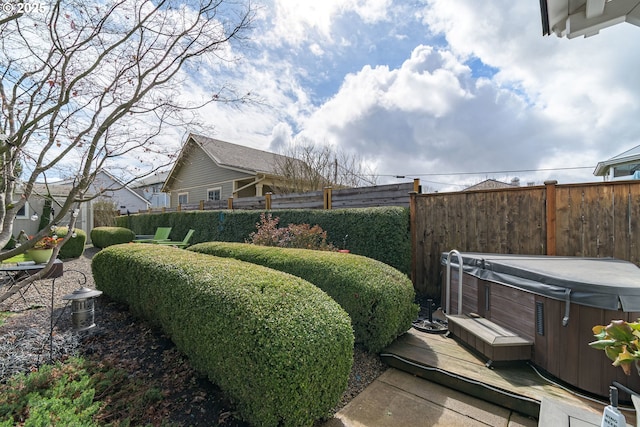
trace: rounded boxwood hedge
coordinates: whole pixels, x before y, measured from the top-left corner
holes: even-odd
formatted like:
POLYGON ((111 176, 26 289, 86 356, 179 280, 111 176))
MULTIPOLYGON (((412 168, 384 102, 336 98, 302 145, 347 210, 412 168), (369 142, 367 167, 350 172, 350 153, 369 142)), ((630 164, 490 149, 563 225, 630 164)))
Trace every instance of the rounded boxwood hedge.
POLYGON ((90 235, 93 246, 102 249, 114 245, 131 242, 135 238, 135 234, 132 230, 122 227, 96 227, 91 230, 90 235))
POLYGON ((244 419, 256 426, 311 426, 314 421, 327 415, 338 402, 346 387, 353 359, 353 334, 347 313, 326 294, 311 284, 297 277, 260 266, 232 259, 216 257, 158 245, 127 245, 110 246, 96 254, 92 261, 92 269, 97 288, 116 300, 127 303, 132 312, 160 326, 182 352, 187 355, 194 368, 204 373, 231 397, 244 419))
POLYGON ((412 283, 404 274, 386 264, 363 256, 333 252, 260 246, 251 244, 216 242, 208 242, 191 246, 188 250, 213 255, 233 258, 261 265, 298 276, 314 284, 335 299, 351 317, 356 343, 361 343, 371 352, 378 352, 393 341, 398 336, 408 330, 417 316, 419 307, 414 303, 415 295, 412 283))
MULTIPOLYGON (((60 249, 58 257, 64 259, 78 258, 83 254, 86 241, 86 233, 82 229, 74 228, 75 236, 72 236, 60 249)), ((54 233, 60 238, 64 238, 68 233, 68 227, 58 227, 54 233)))

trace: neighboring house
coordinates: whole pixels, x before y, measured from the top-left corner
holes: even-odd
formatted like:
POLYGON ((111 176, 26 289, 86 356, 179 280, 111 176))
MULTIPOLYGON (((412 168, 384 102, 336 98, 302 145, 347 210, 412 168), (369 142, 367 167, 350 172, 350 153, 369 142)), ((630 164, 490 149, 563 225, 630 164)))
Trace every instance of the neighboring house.
POLYGON ((565 36, 569 39, 582 36, 586 37, 598 34, 600 30, 610 26, 625 22, 640 26, 640 0, 540 0, 543 35, 555 34, 559 37, 565 36))
POLYGON ((487 179, 469 187, 465 188, 463 191, 483 190, 492 189, 508 188, 517 187, 520 185, 520 180, 517 178, 512 178, 511 183, 507 183, 492 179, 487 179))
MULTIPOLYGON (((53 198, 52 209, 52 217, 56 213, 68 195, 72 187, 68 184, 58 184, 60 183, 46 185, 38 182, 34 187, 31 196, 25 205, 17 214, 14 222, 13 235, 17 236, 23 229, 27 235, 33 235, 37 233, 46 197, 49 195, 53 198)), ((91 229, 89 221, 91 217, 91 212, 90 207, 86 203, 81 205, 78 217, 77 216, 76 227, 85 231, 88 235, 91 229)), ((63 226, 69 224, 70 220, 70 212, 58 224, 63 226)), ((18 187, 14 196, 14 202, 20 198, 21 189, 18 187)))
POLYGON ((596 176, 602 176, 605 181, 617 178, 622 179, 636 179, 640 178, 640 145, 633 148, 604 161, 598 163, 593 173, 596 176))
MULTIPOLYGON (((149 202, 114 176, 106 171, 99 171, 89 191, 88 196, 102 190, 103 195, 80 205, 80 209, 75 228, 81 229, 87 233, 87 239, 89 240, 91 231, 94 225, 94 219, 93 206, 96 201, 105 200, 112 201, 121 214, 136 213, 141 210, 148 210, 149 202)), ((46 197, 49 193, 54 200, 52 206, 54 214, 64 202, 72 188, 72 184, 65 182, 60 182, 47 185, 39 183, 34 185, 34 189, 24 208, 17 215, 14 224, 13 233, 15 237, 23 229, 29 236, 37 233, 46 197)), ((68 225, 70 221, 70 214, 67 214, 58 224, 62 226, 68 225)), ((18 200, 22 190, 18 188, 14 197, 14 201, 18 200)))
POLYGON ((157 172, 145 178, 138 180, 132 186, 133 189, 146 200, 149 202, 152 208, 156 208, 169 207, 169 194, 162 192, 162 188, 169 174, 168 170, 163 172, 157 172))
POLYGON ((180 205, 197 203, 204 201, 226 200, 230 198, 261 196, 268 192, 274 192, 275 188, 286 186, 286 180, 277 174, 278 165, 293 159, 288 157, 195 134, 190 134, 183 146, 179 155, 167 178, 162 191, 170 194, 170 204, 172 208, 180 205))
POLYGON ((104 170, 100 170, 97 174, 90 188, 90 193, 95 194, 101 192, 100 198, 112 201, 121 214, 134 213, 141 211, 148 210, 151 203, 127 185, 121 180, 104 170))

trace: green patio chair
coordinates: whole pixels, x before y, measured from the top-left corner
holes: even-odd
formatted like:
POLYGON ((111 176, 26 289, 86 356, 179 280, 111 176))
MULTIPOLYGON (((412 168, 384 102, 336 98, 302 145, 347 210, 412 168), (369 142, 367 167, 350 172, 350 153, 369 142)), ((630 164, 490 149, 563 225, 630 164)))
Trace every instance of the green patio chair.
POLYGON ((187 232, 187 233, 182 241, 158 241, 153 243, 158 244, 170 246, 175 246, 180 248, 184 248, 188 246, 191 238, 195 230, 191 229, 187 232))
POLYGON ((164 241, 169 241, 169 235, 172 229, 171 227, 158 227, 156 230, 155 235, 151 238, 134 239, 133 242, 136 243, 154 243, 164 241))

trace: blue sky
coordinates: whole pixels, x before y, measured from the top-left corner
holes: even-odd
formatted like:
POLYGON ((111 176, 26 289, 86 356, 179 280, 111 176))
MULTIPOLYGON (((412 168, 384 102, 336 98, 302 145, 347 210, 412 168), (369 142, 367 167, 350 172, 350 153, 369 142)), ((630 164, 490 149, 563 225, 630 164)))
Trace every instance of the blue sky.
POLYGON ((640 144, 640 103, 640 80, 634 70, 639 70, 640 28, 625 23, 602 30, 598 36, 570 39, 542 35, 538 0, 479 2, 475 0, 326 0, 313 2, 289 0, 261 0, 249 45, 232 47, 244 58, 227 77, 233 76, 235 85, 263 98, 265 106, 246 106, 239 110, 221 105, 210 106, 203 116, 212 118, 215 138, 275 152, 284 144, 302 137, 360 155, 375 167, 379 183, 406 181, 418 176, 429 191, 457 190, 489 178, 508 181, 517 176, 523 184, 530 182, 540 184, 549 179, 564 183, 602 180, 592 175, 596 164, 640 144))

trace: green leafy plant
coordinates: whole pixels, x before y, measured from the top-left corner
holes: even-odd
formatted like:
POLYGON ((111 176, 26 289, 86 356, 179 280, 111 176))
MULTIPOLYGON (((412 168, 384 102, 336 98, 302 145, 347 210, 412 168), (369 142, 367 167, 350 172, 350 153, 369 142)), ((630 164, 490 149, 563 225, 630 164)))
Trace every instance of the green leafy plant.
MULTIPOLYGON (((348 314, 322 290, 303 279, 264 267, 232 259, 227 259, 159 245, 113 245, 92 257, 92 270, 96 286, 112 298, 126 303, 131 312, 161 327, 195 368, 217 385, 236 403, 241 416, 253 425, 288 427, 311 426, 315 420, 327 415, 339 400, 346 387, 353 360, 354 337, 348 314)), ((328 252, 304 251, 323 254, 328 252)), ((146 397, 153 400, 154 393, 146 397)))
POLYGON ((118 367, 114 360, 91 361, 80 357, 72 357, 62 362, 58 361, 53 365, 43 365, 36 371, 16 374, 0 384, 0 427, 20 425, 29 426, 95 426, 100 425, 121 426, 148 425, 149 414, 163 404, 162 384, 160 380, 133 376, 127 371, 118 367))
POLYGON ((593 348, 604 351, 607 357, 613 361, 612 366, 621 367, 626 375, 631 375, 632 364, 640 359, 640 319, 635 322, 627 322, 623 320, 612 320, 608 326, 597 325, 592 328, 593 333, 597 340, 588 344, 593 348))
POLYGON ((91 377, 82 365, 79 358, 71 361, 68 365, 64 365, 59 362, 55 365, 44 365, 37 371, 26 374, 18 374, 0 387, 0 426, 22 424, 28 419, 27 425, 68 425, 87 426, 94 425, 93 416, 100 410, 101 404, 94 401, 95 390, 91 383, 91 377))
POLYGON ((398 336, 408 330, 418 314, 418 307, 414 302, 415 294, 412 282, 401 272, 381 262, 358 255, 348 255, 324 251, 314 251, 286 248, 267 247, 249 244, 216 242, 208 242, 191 246, 188 250, 223 257, 233 258, 285 272, 301 278, 313 284, 328 294, 349 314, 354 331, 356 343, 362 343, 371 353, 376 353, 392 342, 398 336))
MULTIPOLYGON (((80 257, 84 251, 87 235, 82 229, 74 228, 70 239, 66 241, 59 251, 59 258, 63 259, 76 258, 80 257)), ((58 227, 56 230, 56 236, 63 238, 67 235, 69 231, 68 227, 58 227)))
POLYGON ((6 323, 6 319, 12 315, 12 312, 0 311, 0 326, 1 326, 6 323))
POLYGON ((135 233, 131 230, 123 227, 96 227, 91 230, 90 235, 93 245, 99 248, 105 248, 113 245, 131 242, 135 237, 135 233))

